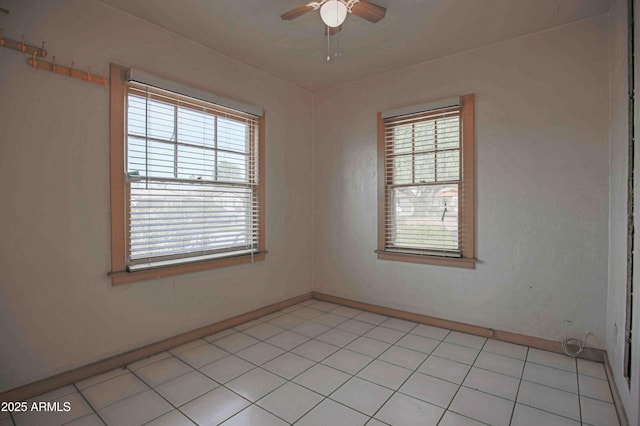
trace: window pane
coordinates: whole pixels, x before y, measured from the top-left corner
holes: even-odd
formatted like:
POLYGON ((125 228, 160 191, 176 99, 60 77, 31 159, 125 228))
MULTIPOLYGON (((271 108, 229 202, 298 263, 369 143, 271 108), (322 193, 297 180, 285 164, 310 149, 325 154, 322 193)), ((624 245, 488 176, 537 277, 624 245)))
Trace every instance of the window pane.
POLYGON ((137 172, 142 176, 146 176, 146 146, 145 139, 130 136, 128 138, 127 163, 127 172, 137 172))
POLYGON ((415 183, 430 183, 435 181, 435 153, 429 153, 427 154, 420 154, 415 156, 415 183))
POLYGON ((455 250, 459 249, 458 236, 458 190, 457 185, 436 185, 396 188, 392 189, 392 221, 389 231, 389 239, 392 247, 439 250, 455 250))
POLYGON ((147 115, 148 135, 149 137, 167 140, 175 140, 175 130, 174 126, 175 122, 175 118, 174 114, 175 110, 174 106, 156 100, 148 99, 147 115))
POLYGON ((413 183, 413 170, 412 155, 404 155, 393 158, 393 171, 392 175, 394 184, 402 184, 413 183))
POLYGON ((246 123, 244 123, 220 117, 218 119, 218 148, 221 149, 237 151, 247 153, 248 151, 248 127, 246 123))
POLYGON ((413 138, 412 125, 402 125, 393 128, 393 154, 412 153, 413 144, 413 138))
POLYGON ((139 171, 140 176, 159 177, 170 178, 174 177, 174 144, 142 139, 134 137, 128 137, 128 163, 127 172, 139 171))
POLYGON ((438 143, 437 148, 439 150, 457 148, 459 148, 459 118, 457 117, 448 118, 437 120, 437 139, 438 143))
POLYGON ((435 120, 414 124, 415 132, 415 150, 420 151, 435 150, 435 120))
POLYGON ((220 151, 218 153, 218 181, 237 182, 244 182, 248 181, 248 175, 247 171, 248 167, 248 156, 240 154, 236 154, 220 151))
POLYGON ((215 150, 191 146, 178 145, 178 177, 182 179, 194 179, 215 180, 215 150))
POLYGON ((175 163, 174 158, 175 152, 173 144, 152 141, 148 141, 148 176, 153 177, 175 177, 174 171, 175 163))
POLYGON ((146 118, 146 102, 144 98, 138 96, 130 95, 128 97, 127 123, 128 125, 128 133, 135 135, 145 136, 146 118))
POLYGON ((437 181, 460 180, 460 154, 458 150, 453 151, 437 152, 437 181))
POLYGON ((178 141, 185 143, 214 147, 215 143, 215 119, 213 115, 183 107, 178 107, 178 141))

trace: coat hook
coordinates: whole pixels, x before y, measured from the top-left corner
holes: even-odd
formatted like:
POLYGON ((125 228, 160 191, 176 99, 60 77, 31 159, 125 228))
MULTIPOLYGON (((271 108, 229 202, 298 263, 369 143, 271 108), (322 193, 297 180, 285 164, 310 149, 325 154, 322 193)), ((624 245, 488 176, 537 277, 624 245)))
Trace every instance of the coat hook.
POLYGON ((42 44, 40 52, 40 56, 44 57, 46 56, 45 53, 45 41, 42 41, 42 44))
POLYGON ((19 50, 25 53, 26 47, 24 43, 25 39, 25 37, 26 36, 22 35, 20 44, 19 45, 19 50))
POLYGON ((87 77, 87 81, 91 81, 91 66, 88 66, 87 77))
POLYGON ((36 58, 37 56, 37 54, 34 50, 33 55, 33 57, 31 63, 32 67, 36 67, 38 62, 36 58))
POLYGON ((56 71, 55 56, 52 56, 52 63, 51 61, 52 70, 53 72, 57 72, 56 71))

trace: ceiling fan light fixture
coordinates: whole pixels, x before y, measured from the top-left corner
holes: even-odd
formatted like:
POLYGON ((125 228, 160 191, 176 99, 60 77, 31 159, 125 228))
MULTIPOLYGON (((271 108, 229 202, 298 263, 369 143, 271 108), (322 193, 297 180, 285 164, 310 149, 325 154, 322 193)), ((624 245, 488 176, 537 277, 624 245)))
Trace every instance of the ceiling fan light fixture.
POLYGON ((347 6, 343 2, 339 0, 329 0, 321 6, 320 10, 320 14, 323 21, 327 26, 332 27, 337 27, 341 25, 345 20, 348 12, 347 6))

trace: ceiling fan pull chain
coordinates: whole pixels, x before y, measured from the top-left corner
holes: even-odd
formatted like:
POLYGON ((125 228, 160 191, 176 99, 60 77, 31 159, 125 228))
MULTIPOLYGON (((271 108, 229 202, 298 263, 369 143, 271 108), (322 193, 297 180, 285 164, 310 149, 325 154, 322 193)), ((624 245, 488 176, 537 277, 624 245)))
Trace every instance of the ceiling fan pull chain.
POLYGON ((327 55, 326 59, 327 63, 329 63, 331 62, 330 45, 330 30, 328 26, 326 26, 327 40, 327 55))

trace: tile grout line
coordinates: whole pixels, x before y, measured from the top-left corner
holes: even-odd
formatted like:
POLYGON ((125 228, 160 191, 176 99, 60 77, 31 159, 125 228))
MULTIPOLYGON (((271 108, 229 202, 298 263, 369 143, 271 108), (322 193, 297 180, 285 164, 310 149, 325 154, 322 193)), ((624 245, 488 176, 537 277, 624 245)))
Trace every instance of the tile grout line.
MULTIPOLYGON (((245 400, 250 403, 244 408, 219 422, 218 425, 228 420, 240 412, 249 407, 254 403, 243 396, 221 384, 220 386, 207 392, 195 398, 190 401, 183 404, 179 406, 174 408, 186 417, 195 424, 198 425, 198 423, 187 414, 181 408, 197 399, 215 391, 221 388, 223 388, 228 391, 234 394, 240 398, 245 400)), ((173 406, 170 402, 169 404, 173 406)), ((164 413, 163 415, 168 414, 164 413)), ((151 421, 156 420, 152 419, 151 421)), ((160 417, 160 416, 155 419, 160 417)))
POLYGON ((523 379, 524 373, 524 371, 526 367, 527 361, 529 354, 529 347, 525 347, 527 348, 524 361, 522 370, 520 374, 520 378, 518 384, 518 389, 517 389, 514 401, 514 406, 513 406, 509 424, 511 424, 512 423, 515 412, 518 402, 518 398, 523 379))
MULTIPOLYGON (((386 404, 398 393, 404 395, 405 394, 399 391, 400 389, 414 373, 418 371, 418 370, 431 355, 431 354, 437 350, 437 349, 451 333, 450 329, 447 334, 442 338, 434 348, 420 364, 414 370, 403 382, 400 386, 398 386, 397 390, 394 389, 392 393, 380 406, 374 413, 370 418, 374 418, 386 404)), ((428 404, 433 405, 439 408, 442 408, 428 402, 424 401, 428 404)), ((410 330, 415 329, 418 325, 417 323, 416 326, 410 330)), ((445 410, 441 416, 444 415, 445 410)), ((441 420, 439 418, 438 422, 441 420)), ((410 332, 406 333, 409 334, 410 332)))
POLYGON ((74 382, 72 385, 76 390, 81 397, 93 411, 103 424, 106 425, 107 423, 98 412, 92 405, 85 396, 80 390, 74 382))
MULTIPOLYGON (((276 414, 257 404, 258 400, 255 402, 253 402, 246 407, 219 423, 217 424, 222 424, 227 421, 247 410, 254 406, 281 420, 287 424, 291 425, 292 423, 288 421, 276 414)), ((279 388, 285 385, 284 384, 278 387, 279 388)), ((276 390, 275 388, 274 391, 276 390)))
MULTIPOLYGON (((485 346, 488 341, 488 338, 486 338, 482 346, 478 351, 475 357, 473 362, 470 366, 468 370, 458 387, 458 388, 452 397, 447 406, 447 407, 438 422, 439 423, 441 422, 448 411, 467 417, 464 415, 451 410, 450 409, 451 405, 455 399, 461 388, 462 388, 465 381, 472 369, 485 346)), ((475 421, 486 424, 485 422, 480 421, 477 419, 472 419, 475 421)))
MULTIPOLYGON (((171 379, 158 385, 158 387, 166 384, 174 380, 176 380, 194 372, 198 372, 213 382, 217 385, 215 388, 205 392, 204 393, 184 402, 178 406, 175 405, 167 400, 173 407, 188 418, 193 421, 187 414, 181 411, 181 407, 182 407, 199 398, 213 391, 222 387, 229 390, 235 394, 235 392, 224 386, 224 383, 222 383, 205 374, 198 368, 193 367, 189 364, 185 362, 185 363, 195 370, 171 379)), ((229 382, 240 376, 256 369, 258 367, 254 367, 239 375, 229 380, 229 382)), ((203 367, 228 357, 229 356, 234 354, 230 354, 210 363, 205 364, 203 367)), ((222 350, 226 352, 225 350, 220 348, 222 350)), ((245 398, 240 395, 240 397, 245 398)), ((176 356, 172 354, 174 357, 176 356)), ((182 361, 181 359, 178 360, 182 361)))
MULTIPOLYGON (((306 387, 306 386, 293 382, 293 379, 300 376, 306 372, 307 371, 321 363, 324 360, 332 355, 338 351, 335 351, 328 355, 320 361, 310 360, 310 361, 316 362, 313 364, 293 377, 292 379, 288 379, 288 382, 292 382, 294 384, 302 387, 305 389, 315 393, 321 395, 322 398, 319 401, 306 411, 300 416, 292 423, 286 422, 292 425, 298 422, 317 407, 318 406, 328 399, 330 399, 326 396, 306 387)), ((310 359, 303 356, 290 352, 294 349, 306 343, 311 340, 315 340, 315 337, 311 337, 306 341, 295 347, 290 349, 291 350, 284 352, 287 353, 292 353, 308 360, 310 359)), ((341 324, 353 318, 348 318, 343 321, 335 326, 330 328, 324 332, 316 336, 317 337, 333 329, 337 328, 337 325, 341 324)), ((292 311, 288 313, 295 316, 295 314, 292 314, 295 310, 292 311)), ((305 321, 309 322, 309 321, 313 322, 312 319, 308 319, 305 321)), ((294 333, 296 333, 290 329, 286 329, 294 333)), ((311 305, 306 305, 303 307, 308 307, 311 305)), ((337 350, 343 349, 345 345, 341 348, 337 350)), ((268 394, 261 398, 261 399, 267 396, 268 394)), ((267 410, 269 412, 273 414, 272 412, 267 410)), ((304 337, 310 337, 308 336, 304 335, 306 336, 304 337)), ((347 345, 351 343, 350 341, 347 345)), ((358 339, 354 339, 354 341, 356 340, 358 339)), ((332 367, 326 366, 330 368, 332 367)), ((331 311, 326 311, 329 312, 331 311)), ((317 315, 320 316, 322 315, 317 315)), ((297 317, 300 318, 302 317, 297 317)), ((342 372, 345 373, 347 372, 342 372)))
MULTIPOLYGON (((367 333, 377 327, 382 323, 386 321, 386 319, 377 325, 358 320, 355 320, 355 317, 367 311, 361 311, 353 316, 347 318, 343 321, 331 327, 327 330, 320 334, 315 337, 310 338, 309 340, 316 340, 317 337, 330 331, 334 329, 351 333, 352 334, 359 336, 340 347, 335 351, 323 358, 319 361, 309 360, 315 362, 315 364, 309 367, 295 376, 291 379, 289 381, 308 390, 318 394, 323 397, 320 401, 308 410, 293 423, 297 422, 303 418, 319 405, 325 401, 330 400, 346 407, 357 412, 369 417, 367 423, 370 421, 372 417, 340 402, 330 398, 330 396, 343 386, 365 368, 378 358, 376 357, 372 357, 369 355, 362 354, 351 350, 345 347, 362 337, 367 333), (334 369, 343 373, 352 376, 343 383, 331 392, 327 396, 323 395, 316 391, 296 382, 293 382, 293 379, 300 376, 312 368, 318 365, 319 363, 323 366, 334 369), (354 374, 329 366, 322 364, 322 362, 336 353, 341 350, 346 350, 354 353, 372 358, 369 362, 362 367, 354 374), (339 325, 348 321, 353 320, 362 322, 369 325, 373 325, 372 329, 368 330, 362 334, 358 335, 352 332, 338 328, 339 325)), ((291 349, 289 352, 307 359, 307 358, 290 351, 308 342, 307 341, 291 349)), ((336 305, 338 306, 324 313, 329 313, 333 310, 337 309, 341 305, 336 305)), ((307 321, 313 322, 313 317, 307 321)), ((411 328, 411 329, 415 328, 417 324, 411 328)), ((409 333, 407 331, 403 336, 409 333)), ((372 340, 380 341, 376 339, 372 339, 372 340)), ((294 309, 291 313, 296 311, 294 309)), ((392 346, 391 344, 387 350, 392 346)), ((385 342, 381 343, 390 344, 385 342)), ((391 317, 387 317, 388 320, 391 317)), ((326 324, 320 324, 326 326, 326 324)), ((310 305, 304 306, 309 307, 310 305)), ((341 315, 333 314, 339 316, 341 315)), ((387 351, 385 350, 383 353, 387 351)), ((383 354, 381 353, 379 356, 383 354)), ((397 339, 400 340, 401 338, 397 339)))
POLYGON ((571 394, 576 396, 580 395, 576 392, 569 391, 565 389, 560 388, 553 386, 528 379, 522 379, 520 380, 547 388, 562 392, 571 394))
MULTIPOLYGON (((405 336, 409 335, 411 331, 415 329, 418 325, 416 322, 415 325, 405 332, 401 332, 404 334, 393 343, 386 342, 373 338, 369 337, 370 339, 378 341, 389 345, 389 347, 387 348, 377 356, 371 358, 373 359, 359 369, 355 374, 351 375, 352 377, 346 381, 332 392, 327 398, 346 407, 363 414, 369 418, 367 422, 368 423, 372 420, 377 413, 388 401, 397 392, 395 389, 389 388, 385 386, 371 381, 365 378, 356 376, 375 361, 378 360, 382 362, 386 362, 385 360, 378 359, 397 344, 397 342, 404 338, 405 336), (330 398, 330 396, 337 392, 341 388, 354 377, 372 384, 383 387, 392 391, 390 395, 380 406, 372 415, 367 414, 346 405, 340 402, 330 398)), ((365 334, 369 333, 373 328, 358 337, 348 344, 343 348, 347 351, 346 346, 357 340, 361 337, 365 337, 365 334)), ((410 371, 412 370, 404 366, 401 366, 388 362, 387 363, 397 367, 406 369, 410 371)), ((413 374, 417 370, 413 370, 409 376, 403 382, 398 388, 399 389, 413 374)), ((380 324, 384 323, 386 319, 374 328, 381 327, 380 324)), ((358 352, 352 351, 361 355, 365 355, 358 352)), ((416 369, 423 363, 421 362, 416 369)), ((387 319, 393 318, 387 316, 387 319)), ((392 329, 392 330, 399 331, 399 330, 392 329)), ((411 320, 406 322, 412 322, 411 320)), ((382 423, 389 424, 384 422, 382 423)))
MULTIPOLYGON (((287 383, 292 383, 312 392, 321 396, 322 398, 321 400, 310 408, 295 420, 293 424, 294 424, 303 418, 319 405, 328 399, 331 394, 344 385, 344 384, 351 379, 348 379, 341 385, 333 391, 326 396, 318 392, 303 385, 293 381, 295 378, 300 376, 306 372, 319 364, 329 368, 334 368, 321 363, 337 352, 342 349, 349 350, 345 348, 354 341, 363 336, 361 335, 342 346, 319 361, 312 360, 301 355, 300 355, 290 351, 305 344, 312 340, 316 340, 317 337, 330 331, 336 329, 343 331, 347 331, 336 328, 340 325, 352 319, 359 314, 359 313, 351 317, 345 318, 345 320, 339 323, 332 327, 325 324, 318 323, 313 321, 314 317, 309 319, 305 319, 305 321, 310 322, 314 322, 315 324, 319 324, 324 325, 329 327, 329 329, 325 331, 314 337, 310 337, 305 335, 304 336, 309 338, 308 340, 294 347, 287 351, 283 354, 278 356, 281 356, 287 353, 291 353, 313 362, 315 363, 310 366, 296 375, 291 379, 285 379, 288 381, 282 385, 268 393, 255 402, 257 402, 264 398, 277 389, 283 386, 287 383)), ((335 368, 336 370, 341 372, 345 374, 351 374, 344 371, 335 368)), ((325 314, 329 313, 333 310, 337 309, 337 307, 328 311, 324 311, 325 314)), ((271 414, 275 414, 263 407, 261 407, 271 414)), ((292 331, 290 327, 287 331, 291 331, 292 333, 301 334, 292 331)), ((362 369, 366 367, 366 365, 370 364, 373 360, 362 367, 362 369)), ((296 316, 292 313, 296 311, 294 310, 288 313, 296 316)), ((303 307, 310 307, 310 305, 306 305, 303 307)), ((271 362, 267 360, 263 365, 269 362, 271 362)), ((328 344, 327 342, 317 341, 328 344)), ((346 407, 349 408, 353 410, 353 407, 346 407)), ((316 316, 318 317, 323 315, 323 314, 316 316)), ((297 317, 303 319, 305 318, 299 317, 297 317)), ((353 374, 351 378, 355 376, 353 374)), ((333 400, 331 400, 331 401, 338 402, 333 400)), ((333 314, 339 316, 341 315, 333 314)))
POLYGON ((579 421, 574 418, 568 417, 565 415, 549 411, 545 409, 524 403, 520 402, 516 403, 536 410, 539 411, 550 414, 554 416, 569 420, 573 422, 576 422, 580 423, 579 421))
MULTIPOLYGON (((538 382, 531 379, 526 379, 522 378, 523 381, 531 383, 552 389, 588 398, 605 403, 612 404, 612 402, 593 397, 590 397, 582 395, 578 392, 571 391, 547 384, 538 382)), ((560 371, 567 373, 575 373, 578 381, 581 374, 578 372, 577 365, 576 367, 576 372, 565 369, 555 367, 548 365, 535 362, 527 360, 526 363, 528 363, 560 371)), ((585 375, 581 375, 583 376, 603 382, 608 382, 608 380, 601 379, 597 377, 593 376, 585 375)), ((573 358, 575 361, 577 363, 577 358, 573 358)))
POLYGON ((580 390, 580 382, 579 378, 580 374, 578 368, 578 363, 576 357, 575 359, 575 356, 573 360, 576 368, 576 377, 577 393, 579 420, 581 425, 583 424, 582 407, 581 397, 580 390))
MULTIPOLYGON (((268 370, 262 369, 285 380, 283 383, 265 394, 253 402, 249 401, 251 404, 229 418, 224 420, 223 422, 249 408, 250 406, 255 405, 260 408, 289 424, 293 424, 266 408, 259 405, 258 402, 270 395, 287 384, 292 383, 321 396, 322 397, 319 402, 314 405, 306 412, 295 421, 297 421, 326 399, 326 397, 320 393, 294 382, 290 379, 280 376, 268 370)), ((233 389, 227 387, 226 384, 258 368, 262 366, 258 366, 228 381, 220 386, 230 391, 237 394, 233 389)), ((294 378, 312 368, 319 363, 317 363, 310 366, 298 374, 294 378)), ((278 356, 278 357, 288 353, 288 351, 278 356)), ((265 364, 269 362, 268 360, 265 364)))
MULTIPOLYGON (((161 386, 172 381, 183 377, 196 371, 208 378, 218 385, 216 388, 212 389, 185 402, 179 406, 175 405, 168 400, 153 387, 140 377, 132 370, 125 366, 129 371, 169 404, 173 408, 168 412, 164 413, 157 417, 148 421, 144 424, 147 424, 175 410, 183 415, 195 424, 198 423, 180 408, 183 407, 193 401, 222 387, 243 399, 249 402, 249 405, 228 418, 223 420, 223 422, 250 407, 254 403, 221 383, 203 373, 200 369, 193 366, 169 350, 165 351, 170 354, 170 356, 144 366, 143 368, 169 358, 173 358, 193 369, 193 370, 175 377, 157 385, 157 386, 161 386)), ((215 345, 211 342, 209 342, 203 338, 194 340, 195 341, 204 339, 205 343, 186 350, 183 352, 208 344, 225 352, 230 354, 219 359, 206 364, 200 367, 201 368, 227 357, 235 354, 230 352, 225 349, 215 345)), ((254 370, 259 367, 249 361, 242 359, 255 367, 226 382, 227 383, 241 376, 254 370)), ((238 333, 252 337, 232 327, 228 329, 232 329, 238 333)), ((258 342, 241 349, 238 352, 253 346, 261 341, 258 342)))
MULTIPOLYGON (((141 390, 125 397, 113 401, 106 405, 102 407, 98 410, 94 409, 96 413, 100 410, 102 410, 115 404, 140 394, 147 391, 153 388, 142 379, 141 379, 130 370, 129 373, 133 374, 136 378, 140 380, 148 389, 141 390)), ((101 383, 105 383, 119 376, 114 377, 114 378, 100 382, 101 383)), ((79 390, 79 393, 84 397, 82 390, 79 390)), ((94 407, 91 405, 92 409, 94 407)))
MULTIPOLYGON (((560 390, 564 392, 568 392, 561 389, 544 385, 539 383, 533 382, 522 378, 526 361, 521 359, 511 358, 515 360, 523 361, 523 369, 520 374, 520 378, 507 374, 491 370, 473 365, 471 367, 495 374, 514 379, 518 379, 519 382, 518 389, 516 396, 519 391, 520 385, 522 381, 533 383, 541 386, 548 387, 556 390, 560 390)), ((514 400, 479 389, 471 388, 462 384, 463 387, 498 398, 509 401, 513 401, 518 402, 514 400)), ((528 352, 529 347, 523 346, 526 347, 528 352)), ((486 353, 489 351, 480 351, 486 353)), ((501 354, 491 353, 497 355, 501 354)))
MULTIPOLYGON (((570 373, 574 373, 574 371, 577 375, 577 368, 576 371, 564 369, 565 368, 556 367, 551 365, 545 364, 539 363, 541 362, 531 361, 526 361, 532 364, 549 368, 570 373)), ((549 352, 557 355, 561 355, 563 354, 558 354, 554 352, 549 352)), ((599 380, 603 380, 596 377, 592 377, 599 380)))
MULTIPOLYGON (((571 394, 580 397, 586 398, 597 401, 603 403, 613 405, 613 403, 609 401, 593 397, 585 396, 587 395, 582 395, 577 392, 570 391, 546 384, 537 382, 529 379, 522 379, 522 381, 530 383, 547 388, 562 392, 571 394)), ((487 370, 490 371, 492 370, 487 370)), ((501 373, 496 373, 499 374, 501 373)))
MULTIPOLYGON (((136 374, 133 370, 129 370, 132 374, 144 383, 157 395, 162 399, 167 402, 172 409, 159 415, 159 416, 155 417, 144 423, 145 425, 173 411, 173 410, 177 410, 181 412, 186 417, 194 423, 197 424, 196 422, 184 413, 180 411, 178 407, 173 404, 161 394, 153 387, 136 374)), ((157 385, 157 386, 161 386, 162 384, 167 383, 173 380, 184 376, 190 372, 171 379, 167 381, 157 385)), ((172 356, 190 367, 192 366, 179 359, 172 354, 172 356)), ((141 392, 135 395, 143 393, 141 392)))
MULTIPOLYGON (((516 401, 516 404, 519 404, 540 411, 575 422, 576 422, 576 419, 567 416, 563 414, 560 414, 538 407, 521 402, 516 401)), ((520 383, 525 382, 536 384, 536 385, 556 390, 563 392, 570 393, 578 396, 578 400, 580 399, 580 395, 560 389, 542 384, 531 381, 530 380, 522 379, 520 383)), ((520 385, 517 393, 519 394, 520 385)), ((543 365, 535 363, 533 364, 539 365, 543 365)), ((577 421, 582 424, 584 422, 577 421)), ((558 370, 567 371, 560 369, 558 370)), ((526 362, 524 366, 526 367, 526 362)), ((524 368, 523 371, 524 374, 524 368)), ((526 361, 527 362, 531 361, 526 361)))
MULTIPOLYGON (((416 369, 412 371, 407 378, 395 389, 389 388, 361 377, 355 376, 364 370, 367 366, 371 365, 374 361, 378 360, 382 362, 386 362, 383 360, 379 360, 380 355, 381 356, 396 344, 392 344, 376 357, 373 358, 369 363, 364 366, 355 374, 351 377, 357 377, 370 383, 387 388, 388 389, 392 390, 392 392, 389 396, 378 408, 373 414, 367 416, 369 417, 368 424, 372 419, 379 420, 374 417, 398 391, 415 372, 421 366, 424 361, 420 363, 416 369)), ((396 340, 396 343, 407 335, 418 326, 417 322, 411 329, 403 334, 403 336, 396 340)), ((411 370, 405 367, 400 367, 406 369, 411 371, 411 370)), ((362 338, 365 335, 361 335, 362 338)), ((390 316, 386 318, 391 318, 390 316)), ((350 408, 354 409, 351 406, 350 408)), ((427 357, 428 359, 428 354, 427 357)), ((396 364, 391 364, 394 365, 396 364)), ((337 390, 340 388, 336 389, 337 390)))
MULTIPOLYGON (((205 395, 212 392, 217 389, 223 388, 232 393, 249 402, 247 406, 218 423, 221 424, 255 405, 259 408, 262 409, 283 421, 289 423, 284 419, 276 414, 257 404, 258 401, 279 389, 288 383, 290 381, 285 378, 269 371, 265 370, 269 373, 273 374, 285 380, 285 382, 273 389, 254 401, 252 401, 225 385, 231 382, 238 378, 243 376, 261 367, 262 366, 256 365, 249 361, 246 362, 254 365, 255 367, 237 376, 230 379, 223 383, 218 382, 199 370, 197 371, 213 380, 214 382, 219 383, 220 386, 194 398, 190 401, 186 402, 179 407, 183 407, 193 401, 204 396, 205 395)), ((192 419, 179 408, 177 409, 195 423, 198 424, 195 420, 192 419)), ((243 358, 237 357, 243 359, 243 358)))
MULTIPOLYGON (((130 369, 128 365, 118 368, 122 370, 122 373, 108 379, 102 380, 87 387, 84 389, 88 389, 92 387, 115 379, 118 377, 128 373, 132 375, 148 388, 132 394, 124 398, 119 399, 108 404, 99 409, 104 411, 104 409, 120 402, 138 395, 149 390, 152 390, 173 407, 177 408, 156 391, 154 387, 152 386, 139 376, 134 370, 130 369)), ((76 386, 74 382, 73 385, 81 396, 89 405, 103 422, 106 424, 106 422, 98 413, 99 410, 96 410, 83 393, 81 389, 76 386)), ((177 357, 172 353, 166 351, 170 356, 141 367, 141 369, 157 363, 174 357, 177 361, 181 362, 191 368, 193 367, 177 357)), ((159 386, 184 376, 192 372, 188 372, 175 377, 157 385, 159 386)))

